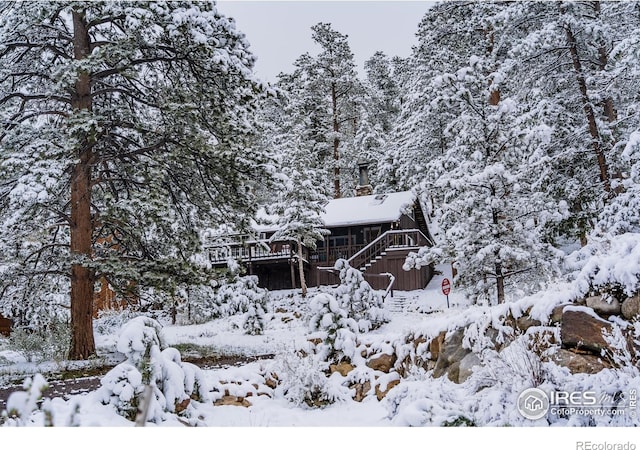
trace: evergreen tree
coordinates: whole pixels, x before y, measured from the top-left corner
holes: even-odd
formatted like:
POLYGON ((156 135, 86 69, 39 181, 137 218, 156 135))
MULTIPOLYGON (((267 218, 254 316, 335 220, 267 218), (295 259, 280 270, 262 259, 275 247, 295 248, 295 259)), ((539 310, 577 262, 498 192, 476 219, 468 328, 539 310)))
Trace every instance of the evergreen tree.
POLYGON ((323 182, 332 184, 335 198, 350 194, 355 175, 357 156, 353 143, 359 118, 359 101, 361 88, 355 69, 354 57, 350 49, 346 36, 336 31, 328 23, 320 23, 312 27, 314 42, 320 46, 321 52, 314 57, 306 53, 299 57, 294 64, 296 68, 292 74, 282 74, 278 85, 286 94, 288 99, 301 107, 294 114, 305 114, 309 119, 305 132, 305 140, 311 144, 317 156, 318 165, 314 169, 323 173, 323 182))
POLYGON ((84 359, 96 353, 92 330, 92 306, 95 280, 102 277, 123 290, 151 286, 172 290, 178 283, 204 281, 203 269, 190 263, 190 257, 201 249, 197 230, 224 222, 246 224, 252 212, 251 176, 260 177, 262 168, 269 163, 250 149, 255 98, 263 88, 251 77, 254 60, 242 33, 210 3, 68 2, 6 3, 0 33, 0 142, 3 160, 0 166, 0 243, 3 271, 0 292, 14 304, 33 294, 43 299, 48 287, 68 279, 72 331, 70 359, 84 359))

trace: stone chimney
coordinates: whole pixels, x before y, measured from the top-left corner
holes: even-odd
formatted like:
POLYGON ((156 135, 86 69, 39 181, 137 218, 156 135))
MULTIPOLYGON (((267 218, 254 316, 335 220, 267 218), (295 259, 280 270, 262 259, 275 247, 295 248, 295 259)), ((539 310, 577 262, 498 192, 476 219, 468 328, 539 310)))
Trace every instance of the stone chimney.
POLYGON ((373 194, 373 189, 371 185, 369 180, 368 169, 368 162, 361 160, 358 162, 359 176, 358 183, 355 189, 356 196, 364 196, 373 194))

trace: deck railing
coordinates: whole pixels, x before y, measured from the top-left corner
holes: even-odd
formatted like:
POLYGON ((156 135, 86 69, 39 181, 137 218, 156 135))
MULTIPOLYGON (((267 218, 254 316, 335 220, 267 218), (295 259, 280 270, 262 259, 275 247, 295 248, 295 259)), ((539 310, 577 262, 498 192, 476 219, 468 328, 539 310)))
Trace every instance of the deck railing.
POLYGON ((375 259, 386 251, 395 248, 411 248, 429 245, 430 241, 419 229, 411 229, 409 230, 391 230, 384 233, 365 247, 348 259, 350 266, 356 268, 361 268, 375 259))

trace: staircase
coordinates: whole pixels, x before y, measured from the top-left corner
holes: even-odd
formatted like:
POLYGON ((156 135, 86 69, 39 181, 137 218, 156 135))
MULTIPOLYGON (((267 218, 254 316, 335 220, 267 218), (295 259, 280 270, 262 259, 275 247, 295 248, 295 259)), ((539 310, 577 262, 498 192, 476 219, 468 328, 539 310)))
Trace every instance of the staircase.
POLYGON ((430 240, 419 229, 411 229, 409 230, 391 230, 384 233, 365 247, 348 259, 350 266, 358 269, 364 273, 376 263, 384 258, 389 250, 394 249, 418 248, 423 246, 430 245, 430 240))
POLYGON ((387 300, 387 308, 389 312, 396 313, 401 313, 406 312, 407 302, 405 297, 395 296, 397 297, 392 297, 387 300))

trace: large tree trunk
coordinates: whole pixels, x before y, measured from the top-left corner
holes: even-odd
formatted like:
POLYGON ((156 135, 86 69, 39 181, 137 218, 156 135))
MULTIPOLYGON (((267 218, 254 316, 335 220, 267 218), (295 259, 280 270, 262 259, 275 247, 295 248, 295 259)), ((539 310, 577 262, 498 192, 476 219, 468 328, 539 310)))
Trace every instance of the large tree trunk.
POLYGON ((304 264, 303 257, 302 244, 299 238, 297 242, 298 250, 298 265, 299 273, 301 288, 301 294, 303 298, 306 298, 307 292, 307 288, 306 281, 304 273, 304 264))
MULTIPOLYGON (((92 244, 91 193, 91 175, 92 153, 91 142, 88 136, 84 136, 80 140, 77 156, 79 160, 73 170, 71 182, 71 214, 70 247, 72 257, 87 260, 91 258, 92 244)), ((69 358, 73 360, 86 359, 95 354, 92 314, 94 283, 94 272, 82 263, 74 263, 71 268, 71 330, 72 334, 69 358)), ((85 59, 90 54, 90 41, 83 10, 77 10, 72 12, 74 32, 73 42, 75 59, 85 59)), ((79 72, 72 98, 72 106, 75 112, 84 110, 89 112, 92 106, 90 76, 85 72, 79 72)))
MULTIPOLYGON (((579 56, 576 38, 569 24, 565 23, 564 27, 568 45, 574 69, 576 73, 576 79, 580 91, 583 108, 588 124, 588 129, 591 139, 592 147, 597 159, 600 180, 608 198, 611 194, 611 182, 608 167, 604 150, 602 147, 602 140, 597 126, 596 117, 591 100, 588 94, 585 78, 579 56)), ((561 13, 565 8, 561 5, 561 13)))
POLYGON ((331 84, 332 106, 332 116, 334 137, 333 142, 334 172, 334 198, 341 198, 340 174, 339 159, 339 139, 337 136, 339 132, 339 126, 337 104, 337 87, 335 82, 331 84))

